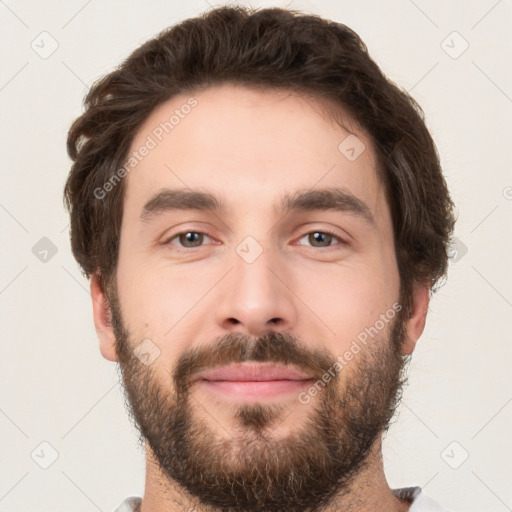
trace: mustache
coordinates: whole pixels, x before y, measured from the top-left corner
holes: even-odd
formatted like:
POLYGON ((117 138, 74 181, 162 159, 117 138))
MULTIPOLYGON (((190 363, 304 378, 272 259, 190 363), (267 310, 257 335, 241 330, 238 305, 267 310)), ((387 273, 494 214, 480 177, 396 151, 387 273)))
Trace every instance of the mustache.
POLYGON ((206 369, 238 363, 249 362, 272 363, 287 365, 291 365, 318 379, 330 368, 334 365, 336 359, 325 349, 312 350, 289 334, 269 330, 260 335, 256 340, 243 333, 230 333, 220 337, 212 345, 192 347, 179 357, 172 375, 175 387, 178 393, 186 393, 190 387, 196 374, 206 369))

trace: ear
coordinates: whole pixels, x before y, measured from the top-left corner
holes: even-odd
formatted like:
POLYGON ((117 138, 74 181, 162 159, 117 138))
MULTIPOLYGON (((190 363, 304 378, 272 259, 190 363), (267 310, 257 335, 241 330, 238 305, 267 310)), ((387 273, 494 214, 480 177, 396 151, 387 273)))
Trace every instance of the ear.
POLYGON ((415 349, 416 343, 423 332, 425 325, 429 302, 429 287, 426 285, 415 285, 412 298, 413 303, 410 317, 407 321, 406 328, 406 337, 402 345, 402 354, 405 355, 411 354, 415 349))
POLYGON ((115 347, 115 336, 111 322, 111 311, 108 301, 101 284, 99 274, 95 272, 91 275, 90 287, 95 328, 99 339, 101 355, 110 361, 117 361, 117 355, 115 347))

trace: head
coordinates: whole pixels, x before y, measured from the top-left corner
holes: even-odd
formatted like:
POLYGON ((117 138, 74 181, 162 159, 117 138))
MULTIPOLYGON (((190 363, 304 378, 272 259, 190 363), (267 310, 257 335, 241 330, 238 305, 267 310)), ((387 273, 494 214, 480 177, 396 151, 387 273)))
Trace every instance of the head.
POLYGON ((72 252, 91 283, 94 317, 103 356, 119 363, 131 412, 150 452, 166 477, 206 504, 238 510, 277 510, 285 498, 290 510, 312 509, 343 493, 366 466, 398 403, 405 364, 423 330, 430 296, 446 274, 448 246, 454 223, 451 202, 435 147, 416 101, 385 77, 358 36, 348 27, 311 15, 275 8, 252 11, 239 7, 223 7, 170 28, 134 51, 120 67, 94 84, 85 100, 85 112, 71 125, 67 151, 74 162, 65 187, 65 200, 71 216, 72 252), (199 380, 200 373, 221 366, 246 362, 275 363, 295 368, 309 378, 292 392, 263 397, 222 393, 199 380))

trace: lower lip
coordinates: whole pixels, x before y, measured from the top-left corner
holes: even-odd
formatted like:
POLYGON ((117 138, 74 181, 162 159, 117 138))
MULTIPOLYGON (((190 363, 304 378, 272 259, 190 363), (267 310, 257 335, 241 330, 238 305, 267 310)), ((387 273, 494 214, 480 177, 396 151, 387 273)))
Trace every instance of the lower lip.
POLYGON ((284 380, 262 381, 216 381, 200 380, 199 382, 208 389, 217 393, 232 396, 237 396, 247 398, 270 398, 287 394, 297 393, 312 383, 311 379, 307 380, 284 380))

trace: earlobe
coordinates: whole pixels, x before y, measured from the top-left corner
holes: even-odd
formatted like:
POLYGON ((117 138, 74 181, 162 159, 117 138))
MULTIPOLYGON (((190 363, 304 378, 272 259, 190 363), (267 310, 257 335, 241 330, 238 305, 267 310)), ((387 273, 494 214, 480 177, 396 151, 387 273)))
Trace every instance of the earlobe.
POLYGON ((407 321, 406 326, 406 337, 402 345, 402 354, 405 355, 411 354, 414 350, 417 342, 423 332, 425 325, 429 302, 429 287, 426 285, 415 285, 413 292, 412 301, 413 303, 410 317, 407 321))
POLYGON ((117 355, 115 347, 115 334, 112 326, 112 322, 111 310, 108 301, 101 284, 100 278, 98 273, 94 272, 91 277, 90 286, 93 310, 93 314, 95 327, 99 339, 101 355, 110 361, 117 361, 117 355))

